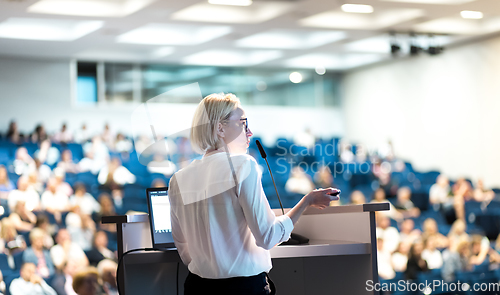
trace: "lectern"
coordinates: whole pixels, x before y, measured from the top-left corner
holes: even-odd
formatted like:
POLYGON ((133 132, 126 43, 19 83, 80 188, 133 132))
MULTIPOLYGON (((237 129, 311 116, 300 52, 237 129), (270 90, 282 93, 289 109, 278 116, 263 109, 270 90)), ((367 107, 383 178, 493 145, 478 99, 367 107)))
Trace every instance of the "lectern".
MULTIPOLYGON (((269 274, 276 286, 278 295, 304 295, 313 294, 317 295, 346 294, 352 295, 363 294, 378 294, 377 291, 367 291, 367 280, 378 282, 375 213, 376 211, 389 210, 389 203, 364 204, 328 207, 322 210, 314 208, 307 209, 296 224, 293 232, 309 238, 310 242, 305 245, 296 245, 278 246, 271 249, 271 254, 273 267, 269 274)), ((183 294, 183 284, 188 272, 175 248, 164 251, 142 251, 131 253, 123 258, 123 271, 118 274, 123 295, 150 294, 183 294)), ((118 250, 119 258, 125 252, 133 249, 148 248, 152 245, 147 215, 105 216, 102 223, 116 223, 118 235, 118 250)), ((275 215, 280 215, 282 210, 275 210, 275 215)))

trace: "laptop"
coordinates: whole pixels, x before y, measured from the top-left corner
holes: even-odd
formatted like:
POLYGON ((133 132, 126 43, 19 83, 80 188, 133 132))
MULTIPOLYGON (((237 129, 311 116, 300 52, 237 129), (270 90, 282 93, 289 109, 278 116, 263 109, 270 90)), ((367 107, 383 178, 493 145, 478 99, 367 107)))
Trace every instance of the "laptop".
POLYGON ((174 241, 172 235, 172 229, 170 215, 170 204, 168 194, 168 187, 164 187, 160 188, 146 188, 148 208, 148 215, 150 224, 152 244, 152 248, 158 249, 175 248, 174 241))

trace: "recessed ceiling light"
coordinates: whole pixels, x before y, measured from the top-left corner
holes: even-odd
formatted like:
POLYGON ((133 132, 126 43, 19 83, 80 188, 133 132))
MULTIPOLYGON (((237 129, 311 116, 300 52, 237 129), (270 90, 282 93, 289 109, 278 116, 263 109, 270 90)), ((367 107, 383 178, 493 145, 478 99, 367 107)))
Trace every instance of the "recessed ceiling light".
POLYGON ((254 2, 251 0, 208 0, 208 3, 218 5, 223 5, 242 6, 249 6, 254 2))
POLYGON ((304 49, 317 47, 326 44, 338 41, 346 38, 346 33, 338 31, 315 31, 309 32, 289 30, 271 30, 246 37, 239 40, 235 43, 238 47, 261 48, 299 49, 304 49))
POLYGON ((293 83, 298 83, 302 82, 303 78, 301 74, 298 72, 292 72, 289 76, 290 81, 293 83))
POLYGON ((479 11, 471 11, 463 10, 465 11, 461 11, 460 15, 461 13, 462 18, 469 19, 482 19, 483 17, 483 13, 479 11))
POLYGON ((167 56, 173 53, 176 50, 172 47, 162 47, 153 51, 151 55, 159 58, 167 56))
POLYGON ((343 4, 341 7, 341 8, 344 12, 353 13, 372 13, 374 10, 372 6, 371 5, 355 4, 343 4))
POLYGON ((0 38, 24 39, 56 41, 73 41, 94 31, 102 27, 104 23, 103 21, 84 21, 76 20, 54 19, 22 18, 9 18, 0 24, 0 38))
POLYGON ((122 17, 133 13, 145 7, 155 0, 129 0, 121 1, 99 0, 41 0, 28 7, 27 11, 33 13, 55 14, 66 15, 90 16, 111 17, 122 17))
POLYGON ((324 66, 316 66, 315 71, 318 75, 324 75, 326 72, 326 70, 324 66))
POLYGON ((152 23, 132 30, 117 37, 116 41, 120 43, 124 43, 168 45, 195 45, 203 43, 230 33, 233 30, 228 26, 210 26, 167 24, 160 24, 152 23))

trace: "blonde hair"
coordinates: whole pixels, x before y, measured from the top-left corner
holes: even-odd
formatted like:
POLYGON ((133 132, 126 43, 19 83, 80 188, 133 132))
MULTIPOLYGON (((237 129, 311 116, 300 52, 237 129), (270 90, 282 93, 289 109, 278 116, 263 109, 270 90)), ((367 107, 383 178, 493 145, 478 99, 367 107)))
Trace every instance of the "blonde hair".
POLYGON ((36 238, 44 238, 45 234, 45 233, 42 229, 38 228, 33 228, 29 234, 29 238, 32 243, 36 238))
POLYGON ((227 122, 232 112, 239 106, 240 102, 238 98, 233 94, 229 93, 228 94, 221 93, 217 94, 211 94, 207 96, 201 101, 196 110, 193 118, 190 136, 191 143, 194 151, 201 154, 205 153, 207 149, 211 148, 216 149, 220 148, 222 144, 218 134, 218 124, 227 122))
POLYGON ((85 282, 86 278, 93 276, 96 280, 96 282, 99 278, 98 270, 94 267, 87 267, 82 270, 81 270, 74 275, 73 280, 72 286, 75 292, 79 294, 79 290, 85 282))

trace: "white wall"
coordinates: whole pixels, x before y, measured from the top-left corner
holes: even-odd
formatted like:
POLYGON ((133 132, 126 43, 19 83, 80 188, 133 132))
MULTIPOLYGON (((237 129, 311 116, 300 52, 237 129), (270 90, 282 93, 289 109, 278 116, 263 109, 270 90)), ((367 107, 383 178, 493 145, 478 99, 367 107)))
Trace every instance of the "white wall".
MULTIPOLYGON (((139 104, 87 106, 75 106, 71 99, 70 61, 64 60, 60 61, 48 60, 23 60, 4 57, 0 57, 0 132, 5 132, 11 119, 15 119, 23 132, 32 132, 36 124, 42 122, 49 132, 57 131, 63 122, 67 122, 69 130, 77 130, 84 121, 90 130, 97 132, 101 131, 105 122, 109 122, 111 127, 115 131, 121 131, 129 134, 131 129, 131 114, 139 104)), ((318 108, 264 106, 245 106, 250 126, 255 135, 262 136, 264 143, 270 143, 279 136, 291 137, 298 131, 308 127, 316 134, 323 136, 341 136, 344 130, 341 112, 339 108, 318 108)), ((192 118, 195 105, 171 105, 175 109, 169 113, 171 119, 185 122, 187 117, 192 118)), ((173 133, 178 132, 178 126, 172 126, 166 129, 173 133)))
POLYGON ((391 138, 394 144, 396 154, 400 157, 408 160, 421 170, 439 169, 453 178, 463 176, 475 179, 483 177, 486 185, 500 187, 500 38, 485 41, 448 50, 438 56, 421 56, 357 71, 345 75, 343 104, 347 139, 373 146, 379 146, 391 138))

